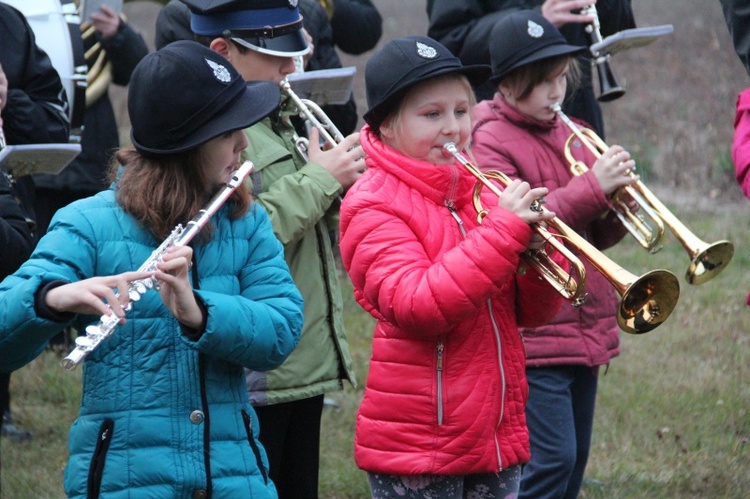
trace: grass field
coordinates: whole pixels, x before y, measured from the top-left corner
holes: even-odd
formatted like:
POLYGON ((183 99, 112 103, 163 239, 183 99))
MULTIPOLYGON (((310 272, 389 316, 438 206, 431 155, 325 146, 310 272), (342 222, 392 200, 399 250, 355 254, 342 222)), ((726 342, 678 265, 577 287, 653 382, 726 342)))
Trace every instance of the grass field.
MULTIPOLYGON (((686 285, 683 276, 688 260, 686 251, 673 238, 658 255, 649 256, 628 237, 607 255, 636 276, 656 267, 671 270, 680 278, 681 294, 677 308, 666 323, 647 335, 622 335, 622 355, 613 361, 607 374, 601 377, 593 447, 582 497, 609 498, 744 498, 750 496, 750 369, 750 308, 743 304, 750 288, 750 220, 747 203, 739 203, 711 213, 677 206, 674 211, 695 233, 708 242, 720 239, 733 240, 737 250, 733 262, 721 276, 699 287, 686 285)), ((35 434, 33 442, 16 445, 2 439, 0 484, 3 498, 62 498, 62 473, 66 458, 67 429, 75 417, 80 396, 80 370, 72 373, 60 368, 58 355, 49 351, 13 376, 14 410, 17 419, 35 434)), ((340 407, 325 409, 322 434, 321 498, 366 498, 369 491, 364 473, 356 469, 351 455, 355 414, 366 378, 372 321, 353 301, 344 276, 347 329, 360 387, 331 395, 340 407)))

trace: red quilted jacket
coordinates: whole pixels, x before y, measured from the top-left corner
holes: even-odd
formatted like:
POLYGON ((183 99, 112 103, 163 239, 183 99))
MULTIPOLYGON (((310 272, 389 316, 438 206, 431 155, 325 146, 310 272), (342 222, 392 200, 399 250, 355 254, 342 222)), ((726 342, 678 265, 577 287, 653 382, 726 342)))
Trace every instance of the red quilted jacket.
MULTIPOLYGON (((524 351, 518 325, 539 325, 550 319, 561 303, 560 296, 533 271, 518 275, 519 256, 527 246, 531 232, 529 226, 511 212, 495 207, 479 226, 470 198, 475 179, 459 165, 434 165, 406 157, 381 143, 366 126, 359 137, 367 156, 368 170, 348 192, 341 206, 341 256, 352 280, 357 301, 377 319, 365 394, 356 421, 355 458, 358 467, 370 472, 402 475, 494 472, 529 460, 529 444, 524 412, 527 390, 524 363, 524 351)), ((497 200, 488 196, 486 202, 496 206, 497 200)))
MULTIPOLYGON (((473 133, 473 150, 480 168, 501 170, 511 177, 526 180, 534 187, 544 186, 549 189, 546 207, 554 212, 559 219, 600 249, 605 249, 617 243, 626 234, 626 229, 609 209, 611 205, 591 171, 581 176, 573 176, 563 152, 565 143, 572 132, 561 120, 539 122, 519 113, 497 93, 494 100, 480 102, 472 111, 473 133)), ((522 330, 527 353, 527 365, 533 367, 556 365, 579 365, 596 366, 605 364, 619 354, 619 328, 615 322, 619 299, 610 283, 583 258, 586 269, 585 289, 588 294, 587 302, 579 309, 565 304, 550 324, 535 328, 522 330)), ((571 148, 573 156, 591 166, 596 158, 576 139, 571 148)), ((587 127, 584 123, 578 122, 581 127, 587 127)))

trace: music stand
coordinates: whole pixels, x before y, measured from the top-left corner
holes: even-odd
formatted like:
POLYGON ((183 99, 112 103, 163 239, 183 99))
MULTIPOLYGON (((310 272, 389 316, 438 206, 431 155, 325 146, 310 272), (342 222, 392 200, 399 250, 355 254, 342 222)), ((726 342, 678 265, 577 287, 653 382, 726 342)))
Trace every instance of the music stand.
POLYGON ((597 57, 606 54, 611 55, 622 51, 647 45, 661 37, 673 33, 674 29, 672 25, 661 25, 649 27, 637 28, 624 30, 609 36, 605 38, 600 42, 595 43, 590 46, 591 53, 597 57))
POLYGON ((49 144, 9 145, 0 150, 0 169, 16 178, 26 175, 37 174, 57 174, 65 168, 81 151, 81 144, 59 143, 49 144))

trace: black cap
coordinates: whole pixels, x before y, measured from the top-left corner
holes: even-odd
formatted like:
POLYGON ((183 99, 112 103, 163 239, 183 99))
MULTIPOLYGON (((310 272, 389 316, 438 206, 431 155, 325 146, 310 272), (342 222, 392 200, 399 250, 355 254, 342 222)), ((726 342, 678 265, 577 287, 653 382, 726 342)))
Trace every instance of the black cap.
POLYGON ((191 10, 191 31, 197 35, 213 37, 229 37, 247 48, 271 55, 283 57, 293 57, 307 54, 311 50, 302 31, 302 19, 298 7, 298 0, 181 0, 191 10))
POLYGON ((565 55, 574 55, 587 51, 587 47, 569 45, 563 35, 537 10, 522 10, 511 14, 504 18, 495 25, 491 33, 489 44, 492 68, 491 83, 497 83, 515 69, 540 60, 565 55))
POLYGON ((194 41, 177 41, 143 58, 133 71, 129 85, 128 108, 131 125, 131 141, 138 152, 146 156, 170 154, 181 152, 194 148, 225 133, 246 128, 266 117, 280 104, 280 91, 278 85, 270 81, 247 83, 223 56, 194 41))
POLYGON ((458 58, 437 41, 425 36, 411 36, 389 41, 367 61, 365 71, 366 95, 369 110, 362 117, 376 131, 404 93, 413 85, 436 76, 452 73, 460 73, 466 75, 473 86, 483 83, 490 74, 490 67, 485 65, 463 66, 458 58))

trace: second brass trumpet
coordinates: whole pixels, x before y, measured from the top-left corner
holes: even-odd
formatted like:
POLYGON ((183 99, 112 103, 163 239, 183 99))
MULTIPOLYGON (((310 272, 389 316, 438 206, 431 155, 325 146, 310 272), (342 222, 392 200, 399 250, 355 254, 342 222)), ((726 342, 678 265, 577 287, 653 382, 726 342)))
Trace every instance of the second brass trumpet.
MULTIPOLYGON (((640 334, 649 332, 661 325, 671 314, 679 299, 679 281, 670 271, 660 269, 650 271, 639 277, 634 275, 612 261, 596 248, 557 218, 546 221, 550 227, 554 228, 567 243, 574 248, 600 272, 614 287, 621 298, 617 314, 618 325, 625 333, 640 334)), ((566 281, 565 276, 559 276, 556 269, 546 269, 546 260, 552 261, 548 258, 532 265, 537 269, 541 268, 540 274, 544 278, 567 298, 575 301, 582 298, 583 280, 574 287, 569 283, 560 290, 558 281, 566 281)), ((449 142, 443 145, 444 150, 448 152, 480 182, 499 196, 502 192, 493 184, 490 179, 462 155, 454 143, 449 142)), ((562 246, 564 255, 570 254, 566 247, 543 228, 541 233, 550 244, 562 246)), ((506 187, 512 180, 500 171, 492 171, 492 178, 499 181, 506 187)), ((474 190, 474 206, 482 206, 478 199, 480 188, 474 190)), ((576 269, 581 262, 574 255, 571 263, 576 269)), ((579 272, 585 280, 585 268, 580 265, 583 270, 579 272)), ((534 228, 539 231, 539 225, 534 223, 534 228)))

